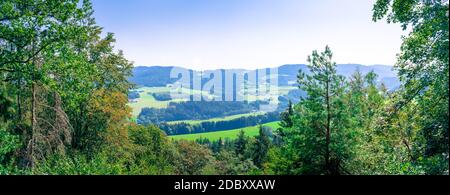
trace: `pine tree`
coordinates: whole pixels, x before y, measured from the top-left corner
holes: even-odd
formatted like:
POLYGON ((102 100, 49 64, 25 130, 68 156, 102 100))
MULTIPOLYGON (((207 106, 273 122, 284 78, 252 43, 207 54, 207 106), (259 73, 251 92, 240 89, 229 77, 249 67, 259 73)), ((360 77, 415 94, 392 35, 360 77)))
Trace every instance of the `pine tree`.
POLYGON ((292 117, 294 113, 293 109, 293 105, 291 100, 289 100, 287 109, 283 112, 281 113, 280 117, 281 123, 280 121, 280 126, 284 128, 291 128, 293 125, 292 117))
POLYGON ((336 73, 336 63, 332 62, 332 53, 328 45, 324 52, 320 53, 313 51, 312 55, 308 57, 309 67, 311 74, 307 75, 300 70, 298 77, 299 88, 307 92, 307 97, 302 98, 301 102, 297 106, 294 123, 291 134, 287 139, 286 149, 284 153, 286 158, 289 159, 292 166, 285 172, 297 174, 339 174, 348 173, 344 163, 348 161, 352 156, 354 144, 353 139, 354 135, 350 127, 350 117, 348 111, 348 107, 344 97, 345 87, 345 79, 336 73))
POLYGON ((291 100, 289 100, 288 106, 285 111, 280 114, 280 126, 277 130, 276 136, 274 142, 278 145, 283 143, 283 140, 289 130, 293 125, 293 120, 292 118, 294 114, 293 105, 291 100))
POLYGON ((269 137, 265 131, 262 125, 260 125, 259 128, 259 135, 255 137, 255 144, 254 144, 252 152, 253 160, 254 163, 257 167, 262 168, 264 163, 267 159, 267 155, 270 147, 271 142, 269 137))
POLYGON ((244 130, 240 130, 238 136, 237 140, 235 142, 235 152, 237 155, 241 155, 244 156, 245 152, 246 152, 248 143, 248 139, 246 135, 244 130))

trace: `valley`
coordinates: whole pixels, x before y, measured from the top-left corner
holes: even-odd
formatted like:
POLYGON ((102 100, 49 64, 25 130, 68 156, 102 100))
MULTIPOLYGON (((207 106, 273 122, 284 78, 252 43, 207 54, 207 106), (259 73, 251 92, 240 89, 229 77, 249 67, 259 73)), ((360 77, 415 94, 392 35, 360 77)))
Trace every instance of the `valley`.
MULTIPOLYGON (((192 88, 193 82, 184 81, 184 86, 177 90, 185 98, 178 98, 172 99, 170 95, 172 88, 179 81, 170 78, 171 70, 175 68, 186 72, 190 72, 194 75, 204 75, 220 71, 224 72, 228 70, 195 71, 176 67, 167 67, 153 66, 149 67, 139 66, 133 69, 133 77, 129 78, 137 87, 130 92, 128 105, 132 108, 132 119, 139 124, 156 124, 172 138, 178 140, 195 140, 199 138, 207 138, 211 140, 226 139, 234 139, 242 128, 250 137, 258 134, 257 124, 262 124, 276 130, 279 119, 277 115, 286 109, 289 102, 298 103, 306 93, 298 89, 296 81, 299 70, 307 72, 306 65, 285 65, 278 67, 276 75, 271 75, 277 78, 277 85, 270 86, 275 93, 269 93, 264 97, 271 100, 276 100, 277 108, 273 113, 258 110, 259 106, 266 104, 256 94, 237 90, 235 85, 232 93, 245 96, 245 102, 232 101, 206 102, 198 102, 192 101, 195 96, 202 96, 211 100, 218 97, 200 90, 192 88)), ((364 74, 373 71, 379 75, 377 83, 384 86, 389 90, 393 90, 398 87, 399 82, 391 66, 377 65, 369 66, 354 64, 342 64, 337 66, 338 73, 348 78, 357 70, 364 74)), ((231 70, 235 74, 244 74, 262 70, 249 71, 245 70, 231 70)), ((205 86, 209 79, 201 79, 201 86, 205 86)))

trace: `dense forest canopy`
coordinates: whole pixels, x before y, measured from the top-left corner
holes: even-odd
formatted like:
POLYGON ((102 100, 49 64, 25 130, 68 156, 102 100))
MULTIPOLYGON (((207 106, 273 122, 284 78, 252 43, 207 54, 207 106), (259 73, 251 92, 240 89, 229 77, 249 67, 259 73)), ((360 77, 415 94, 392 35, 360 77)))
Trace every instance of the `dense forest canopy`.
MULTIPOLYGON (((390 91, 376 83, 378 75, 373 72, 362 73, 356 70, 349 79, 340 75, 332 58, 340 53, 333 54, 331 47, 326 46, 324 51, 315 51, 308 57, 307 74, 303 71, 298 72, 297 85, 306 94, 294 93, 289 95, 301 95, 296 102, 287 101, 287 109, 280 114, 280 129, 269 130, 260 125, 257 137, 248 137, 243 130, 235 140, 222 139, 215 141, 202 139, 195 141, 175 141, 166 136, 161 129, 151 124, 157 120, 149 119, 146 125, 139 125, 131 120, 131 109, 127 106, 130 90, 134 85, 128 80, 132 73, 133 64, 114 48, 115 39, 112 33, 104 33, 93 17, 93 8, 90 0, 1 0, 0 5, 0 174, 245 174, 306 174, 321 175, 336 174, 449 174, 449 85, 449 6, 446 0, 377 0, 373 9, 373 21, 384 19, 412 31, 404 38, 395 68, 402 84, 396 91, 390 91)), ((201 114, 220 115, 228 110, 211 110, 201 114)), ((161 114, 171 115, 174 110, 149 110, 161 114)), ((204 118, 196 113, 187 113, 186 117, 204 118)), ((182 107, 197 106, 186 103, 177 105, 182 107)), ((224 109, 237 105, 223 104, 224 109)))
POLYGON ((146 124, 151 123, 157 123, 174 121, 187 120, 198 120, 211 118, 222 117, 233 115, 255 112, 259 110, 260 105, 267 102, 261 101, 250 102, 238 101, 185 101, 183 102, 171 102, 167 108, 158 109, 152 108, 144 108, 139 115, 138 119, 140 123, 146 124))

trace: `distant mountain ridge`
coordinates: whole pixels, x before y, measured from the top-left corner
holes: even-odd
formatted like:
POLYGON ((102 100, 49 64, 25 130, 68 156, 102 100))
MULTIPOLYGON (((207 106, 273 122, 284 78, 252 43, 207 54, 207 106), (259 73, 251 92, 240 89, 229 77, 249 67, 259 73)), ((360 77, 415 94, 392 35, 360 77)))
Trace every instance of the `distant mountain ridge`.
MULTIPOLYGON (((192 72, 199 72, 194 70, 173 66, 138 66, 133 69, 133 76, 129 80, 133 83, 139 86, 154 87, 161 87, 173 83, 178 79, 170 79, 170 72, 174 67, 192 72)), ((387 88, 391 90, 397 88, 400 84, 397 74, 394 70, 392 66, 382 65, 373 65, 369 66, 358 64, 337 64, 337 73, 346 77, 350 77, 358 68, 364 75, 373 70, 378 76, 378 82, 385 84, 387 88)), ((279 85, 284 86, 296 84, 297 74, 300 69, 308 73, 309 71, 306 64, 287 64, 278 67, 279 85)), ((242 71, 249 71, 244 69, 231 69, 237 72, 242 71)), ((209 72, 213 70, 207 70, 203 72, 209 72)))

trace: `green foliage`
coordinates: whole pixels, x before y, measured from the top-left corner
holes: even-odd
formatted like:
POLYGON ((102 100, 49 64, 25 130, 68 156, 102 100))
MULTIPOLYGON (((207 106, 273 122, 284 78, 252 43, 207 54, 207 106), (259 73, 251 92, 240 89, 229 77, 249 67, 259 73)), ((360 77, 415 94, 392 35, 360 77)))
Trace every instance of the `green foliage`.
POLYGON ((33 174, 42 175, 109 175, 126 174, 122 165, 116 161, 111 161, 106 153, 98 153, 94 158, 90 159, 86 158, 83 154, 73 155, 72 157, 64 156, 58 156, 56 155, 49 158, 45 161, 39 161, 35 169, 33 169, 33 174))
POLYGON ((238 137, 235 142, 235 153, 238 155, 244 155, 246 150, 247 150, 248 144, 248 139, 245 134, 245 132, 246 131, 243 130, 239 131, 238 137))
POLYGON ((133 171, 130 173, 141 174, 174 174, 174 167, 178 164, 176 164, 178 152, 172 143, 165 137, 160 129, 154 126, 146 126, 131 125, 129 132, 130 139, 133 144, 133 162, 128 163, 133 165, 131 169, 133 171))
POLYGON ((201 146, 194 142, 185 141, 181 140, 181 141, 176 142, 177 147, 180 155, 178 159, 179 161, 177 170, 176 170, 178 174, 194 175, 198 175, 203 173, 207 167, 213 160, 212 152, 205 147, 201 146))
MULTIPOLYGON (((9 95, 8 94, 8 90, 5 86, 0 84, 0 120, 1 122, 5 122, 13 118, 14 109, 13 108, 13 101, 9 95)), ((2 78, 0 75, 0 79, 2 79, 2 78)))
POLYGON ((280 140, 282 143, 282 140, 286 135, 285 129, 293 128, 291 127, 295 124, 293 124, 293 120, 294 110, 292 102, 289 100, 287 109, 283 112, 280 115, 280 128, 277 129, 277 132, 280 140))
MULTIPOLYGON (((448 1, 440 0, 435 1, 421 0, 378 0, 374 7, 373 20, 377 21, 385 17, 387 18, 388 22, 400 23, 405 31, 408 27, 412 30, 403 40, 403 42, 396 66, 403 84, 402 88, 399 92, 397 101, 392 107, 390 119, 397 117, 391 115, 403 115, 398 112, 408 112, 408 110, 418 114, 413 123, 417 132, 414 136, 414 145, 410 145, 410 149, 416 151, 416 154, 412 155, 409 160, 412 164, 419 158, 431 158, 425 162, 439 162, 434 159, 446 160, 447 172, 448 174, 449 134, 448 120, 449 116, 449 84, 449 20, 448 16, 449 10, 449 6, 448 1), (413 105, 415 109, 408 109, 413 105)), ((431 166, 426 169, 428 174, 434 174, 445 173, 445 169, 438 168, 441 172, 436 172, 434 166, 441 167, 441 162, 434 165, 426 163, 422 166, 431 166)), ((408 133, 408 129, 398 129, 404 133, 408 133)))
POLYGON ((265 132, 263 126, 259 126, 259 135, 255 137, 255 141, 251 149, 251 154, 253 161, 253 162, 257 167, 262 168, 264 163, 268 160, 267 159, 268 152, 271 146, 271 141, 266 131, 265 132))
POLYGON ((293 162, 292 159, 285 150, 289 148, 287 147, 271 147, 268 153, 267 165, 266 170, 267 174, 274 175, 290 175, 295 174, 291 168, 293 162))
POLYGON ((6 159, 7 161, 8 155, 20 146, 18 136, 16 136, 12 135, 3 129, 0 129, 0 164, 3 164, 6 159))
POLYGON ((160 129, 151 126, 147 127, 135 125, 131 125, 129 128, 130 139, 132 146, 119 152, 117 150, 105 148, 98 152, 93 157, 89 157, 84 154, 76 153, 64 156, 52 156, 44 161, 40 161, 36 168, 32 170, 34 174, 76 175, 116 175, 120 174, 133 175, 161 175, 174 174, 178 155, 176 150, 163 135, 160 129))
MULTIPOLYGON (((387 92, 386 87, 377 85, 377 75, 373 72, 364 75, 358 70, 348 79, 336 74, 336 65, 332 60, 333 55, 328 45, 322 53, 315 51, 308 58, 310 75, 299 71, 298 80, 299 88, 308 95, 298 94, 302 100, 294 106, 290 101, 287 108, 280 116, 281 121, 267 124, 277 132, 262 126, 219 132, 168 138, 158 127, 152 125, 142 126, 130 121, 131 110, 128 106, 128 92, 134 86, 127 80, 131 76, 132 64, 114 48, 115 39, 111 32, 102 37, 102 28, 94 23, 92 3, 88 0, 2 0, 0 4, 0 174, 79 175, 109 175, 126 174, 141 175, 184 174, 188 175, 291 174, 448 174, 449 158, 448 126, 449 78, 449 36, 448 1, 410 0, 377 0, 373 10, 373 20, 377 21, 386 17, 389 22, 401 24, 404 30, 411 29, 410 34, 404 38, 396 67, 403 86, 393 92, 387 92), (196 141, 177 140, 172 139, 191 139, 196 141)), ((221 109, 217 110, 204 103, 172 103, 181 110, 173 108, 146 110, 164 115, 172 120, 212 118, 253 111, 261 102, 244 105, 237 103, 220 103, 221 109)), ((181 132, 202 132, 218 130, 217 126, 242 125, 243 117, 226 121, 220 120, 201 123, 201 129, 194 130, 192 126, 187 126, 181 132)), ((163 94, 162 99, 167 99, 167 92, 154 90, 151 94, 163 94)), ((268 120, 274 118, 274 113, 263 115, 268 120)), ((159 118, 145 120, 159 122, 159 118)))
POLYGON ((12 154, 16 149, 20 147, 20 144, 18 136, 11 135, 10 133, 1 128, 0 129, 0 175, 13 173, 16 172, 16 171, 13 164, 12 154))
POLYGON ((219 153, 215 156, 216 162, 214 162, 216 171, 218 172, 215 174, 222 175, 244 175, 253 174, 258 169, 253 163, 251 159, 248 159, 242 160, 239 156, 232 152, 224 150, 219 153))
POLYGON ((344 78, 336 74, 336 64, 331 61, 332 55, 331 51, 327 45, 324 52, 320 53, 314 51, 312 56, 308 57, 309 67, 311 74, 307 75, 300 71, 298 79, 300 89, 306 91, 308 95, 295 107, 294 124, 290 129, 286 137, 286 145, 282 153, 282 158, 286 158, 291 165, 289 170, 280 170, 285 174, 341 174, 346 172, 346 162, 353 157, 354 147, 355 143, 353 138, 357 135, 353 128, 351 128, 350 113, 348 109, 346 99, 344 98, 345 86, 344 78))

